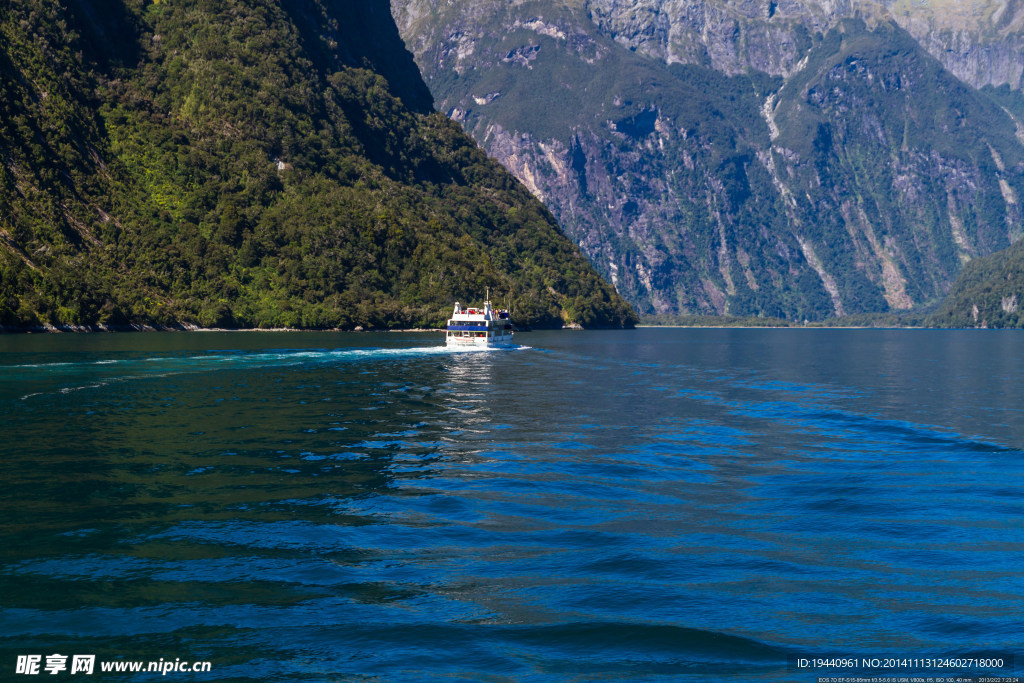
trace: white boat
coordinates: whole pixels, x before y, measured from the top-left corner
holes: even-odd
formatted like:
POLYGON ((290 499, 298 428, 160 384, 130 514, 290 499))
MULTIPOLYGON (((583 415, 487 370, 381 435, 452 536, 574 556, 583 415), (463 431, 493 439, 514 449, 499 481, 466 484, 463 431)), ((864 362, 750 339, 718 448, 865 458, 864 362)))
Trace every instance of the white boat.
POLYGON ((459 302, 455 302, 453 314, 446 324, 446 345, 450 348, 472 349, 505 348, 516 346, 513 340, 514 332, 508 311, 493 308, 489 300, 485 300, 483 308, 463 308, 459 302))

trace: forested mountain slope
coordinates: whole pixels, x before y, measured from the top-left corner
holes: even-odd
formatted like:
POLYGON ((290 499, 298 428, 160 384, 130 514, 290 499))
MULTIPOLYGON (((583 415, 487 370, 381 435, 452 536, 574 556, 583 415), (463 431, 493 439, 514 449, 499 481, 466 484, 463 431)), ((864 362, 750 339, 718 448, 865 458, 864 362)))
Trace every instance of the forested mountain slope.
POLYGON ((1024 242, 1019 242, 1004 250, 969 263, 955 282, 951 292, 937 312, 927 319, 927 325, 939 327, 973 327, 1024 328, 1024 242))
POLYGON ((439 7, 424 0, 394 0, 392 11, 439 104, 549 205, 564 229, 642 313, 759 315, 811 321, 846 314, 908 310, 943 299, 965 262, 1007 247, 1024 235, 1020 199, 1024 190, 1024 150, 1020 138, 1019 73, 1012 58, 989 63, 970 84, 948 70, 970 62, 936 58, 913 35, 932 35, 935 55, 972 35, 995 57, 1020 34, 1013 3, 973 4, 988 13, 957 23, 935 3, 798 0, 530 0, 508 3, 491 0, 453 0, 439 7))
POLYGON ((559 231, 549 212, 444 115, 433 112, 432 98, 403 46, 385 0, 21 0, 0 5, 0 325, 9 326, 123 324, 276 327, 434 326, 441 322, 453 299, 476 300, 488 285, 496 299, 511 302, 518 320, 531 325, 630 325, 636 315, 559 231))

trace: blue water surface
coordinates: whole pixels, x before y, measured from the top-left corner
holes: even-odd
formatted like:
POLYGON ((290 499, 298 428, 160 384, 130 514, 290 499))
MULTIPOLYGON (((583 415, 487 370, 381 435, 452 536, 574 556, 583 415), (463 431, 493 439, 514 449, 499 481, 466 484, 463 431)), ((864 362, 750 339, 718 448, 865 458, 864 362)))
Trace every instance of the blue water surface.
MULTIPOLYGON (((1012 330, 637 330, 520 333, 520 350, 449 353, 438 334, 225 333, 11 336, 0 338, 2 545, 0 558, 0 679, 14 678, 18 654, 96 654, 98 660, 198 660, 212 662, 206 674, 171 674, 183 680, 280 681, 815 681, 820 674, 794 668, 795 659, 819 656, 940 658, 991 652, 1024 662, 1024 334, 1012 330)), ((159 675, 117 673, 108 680, 169 680, 159 675)), ((105 680, 95 676, 46 675, 47 679, 105 680)))

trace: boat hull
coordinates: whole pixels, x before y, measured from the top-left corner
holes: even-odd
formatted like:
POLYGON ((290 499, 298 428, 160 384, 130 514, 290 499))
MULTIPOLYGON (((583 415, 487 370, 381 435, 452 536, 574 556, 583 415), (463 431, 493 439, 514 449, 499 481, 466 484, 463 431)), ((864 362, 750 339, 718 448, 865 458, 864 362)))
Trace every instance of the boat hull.
POLYGON ((513 348, 517 346, 511 336, 492 339, 485 338, 465 337, 449 337, 446 341, 446 347, 454 349, 476 350, 489 349, 513 348))

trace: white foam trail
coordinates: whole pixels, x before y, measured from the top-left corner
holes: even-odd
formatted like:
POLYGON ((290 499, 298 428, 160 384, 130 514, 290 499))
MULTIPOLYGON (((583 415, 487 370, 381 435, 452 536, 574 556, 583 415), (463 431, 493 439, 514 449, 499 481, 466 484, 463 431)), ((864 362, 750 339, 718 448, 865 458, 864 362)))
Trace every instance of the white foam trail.
POLYGON ((133 365, 141 372, 137 374, 89 378, 94 381, 85 384, 61 387, 48 392, 34 392, 22 396, 21 400, 49 393, 65 394, 86 389, 104 387, 110 383, 233 368, 287 367, 308 364, 323 364, 437 356, 451 356, 468 352, 487 352, 525 350, 531 347, 520 346, 500 349, 455 349, 440 345, 417 347, 391 348, 297 349, 255 352, 206 353, 202 355, 180 356, 156 356, 134 359, 109 359, 72 362, 29 364, 8 367, 31 370, 56 370, 61 375, 99 370, 102 366, 118 365, 119 374, 131 369, 133 365))

